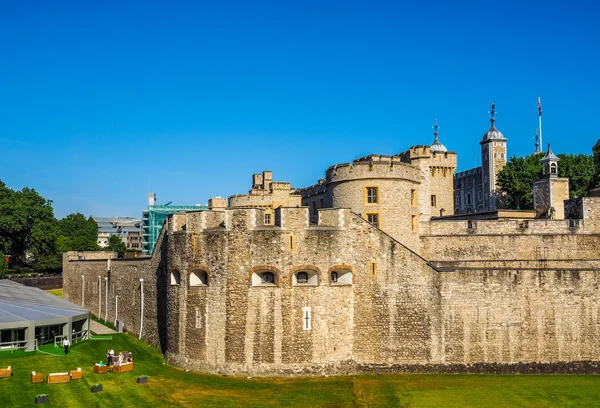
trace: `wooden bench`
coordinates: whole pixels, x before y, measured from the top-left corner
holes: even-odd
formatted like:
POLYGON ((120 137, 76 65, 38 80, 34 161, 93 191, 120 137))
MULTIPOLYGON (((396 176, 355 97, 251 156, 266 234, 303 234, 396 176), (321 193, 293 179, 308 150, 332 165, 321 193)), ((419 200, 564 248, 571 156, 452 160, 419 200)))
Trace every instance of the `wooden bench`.
POLYGON ((8 367, 9 368, 4 368, 0 369, 0 378, 4 378, 11 377, 12 375, 12 368, 8 367))
POLYGON ((71 381, 72 380, 82 379, 83 377, 83 372, 80 370, 70 370, 71 381))
POLYGON ((37 373, 36 371, 35 375, 33 372, 31 375, 31 382, 34 383, 43 383, 44 381, 44 377, 42 373, 37 373))
POLYGON ((114 366, 112 371, 115 373, 122 373, 130 371, 133 371, 134 367, 134 363, 132 362, 128 362, 130 363, 123 363, 120 365, 116 365, 114 366))
POLYGON ((103 374, 107 372, 109 367, 107 366, 103 366, 95 365, 93 369, 93 372, 96 374, 103 374))
POLYGON ((47 379, 47 383, 49 384, 64 383, 68 383, 70 380, 70 376, 68 372, 64 373, 52 373, 48 375, 47 379))

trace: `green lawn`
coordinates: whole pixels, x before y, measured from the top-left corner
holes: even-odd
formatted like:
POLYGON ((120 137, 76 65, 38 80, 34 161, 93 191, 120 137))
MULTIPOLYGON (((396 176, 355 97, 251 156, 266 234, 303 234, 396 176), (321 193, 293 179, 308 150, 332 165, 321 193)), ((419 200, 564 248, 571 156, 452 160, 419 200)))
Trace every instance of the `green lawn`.
POLYGON ((532 375, 367 375, 352 377, 305 378, 295 379, 251 379, 187 373, 164 364, 161 353, 126 334, 117 334, 104 340, 92 340, 74 345, 69 355, 50 355, 38 352, 23 356, 3 356, 0 360, 0 367, 12 366, 14 374, 11 378, 0 379, 0 407, 19 407, 32 406, 36 394, 47 393, 51 401, 45 406, 76 407, 112 406, 119 407, 169 407, 173 406, 232 407, 475 407, 587 407, 600 406, 600 376, 532 375), (107 348, 134 352, 135 371, 131 373, 94 375, 92 371, 93 364, 103 359, 107 348), (30 384, 30 374, 33 370, 44 373, 67 371, 81 366, 84 373, 83 379, 64 384, 30 384), (96 383, 102 383, 104 391, 92 394, 89 387, 96 383), (148 384, 136 384, 136 377, 141 374, 149 375, 148 384))
POLYGON ((63 296, 63 289, 61 288, 59 289, 57 289, 47 290, 47 292, 58 297, 62 298, 63 296))

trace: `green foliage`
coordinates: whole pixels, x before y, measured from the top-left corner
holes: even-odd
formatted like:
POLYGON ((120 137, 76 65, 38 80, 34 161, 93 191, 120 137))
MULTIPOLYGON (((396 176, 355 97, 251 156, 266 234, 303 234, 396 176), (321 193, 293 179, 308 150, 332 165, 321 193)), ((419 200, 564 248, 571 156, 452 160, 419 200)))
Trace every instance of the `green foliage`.
MULTIPOLYGON (((544 154, 539 154, 523 157, 512 156, 502 171, 498 174, 499 198, 502 208, 506 208, 528 210, 533 209, 533 182, 542 177, 542 167, 541 160, 544 154)), ((559 154, 558 171, 558 177, 569 177, 570 198, 586 196, 592 187, 595 168, 594 159, 590 156, 583 154, 559 154)))
MULTIPOLYGON (((99 248, 97 244, 98 232, 98 227, 96 222, 90 217, 86 219, 84 215, 79 213, 73 213, 75 214, 70 214, 58 222, 59 233, 58 236, 62 236, 67 238, 70 240, 70 250, 79 251, 89 251, 98 250, 99 248)), ((65 244, 69 241, 64 240, 61 244, 65 244)))
POLYGON ((594 157, 583 154, 572 155, 574 154, 558 154, 559 159, 558 166, 558 173, 560 177, 569 177, 570 198, 573 198, 587 196, 591 188, 593 188, 593 181, 595 170, 594 157))
POLYGON ((8 270, 8 263, 4 258, 4 254, 3 256, 0 252, 0 279, 4 279, 6 277, 8 270))
POLYGON ((497 182, 500 192, 499 196, 502 208, 523 209, 521 210, 533 209, 533 201, 532 188, 533 182, 542 176, 541 154, 531 156, 521 157, 512 156, 500 173, 497 178, 497 182))
POLYGON ((111 235, 108 240, 108 249, 117 253, 118 257, 123 257, 124 254, 127 249, 125 244, 119 236, 115 235, 111 235))

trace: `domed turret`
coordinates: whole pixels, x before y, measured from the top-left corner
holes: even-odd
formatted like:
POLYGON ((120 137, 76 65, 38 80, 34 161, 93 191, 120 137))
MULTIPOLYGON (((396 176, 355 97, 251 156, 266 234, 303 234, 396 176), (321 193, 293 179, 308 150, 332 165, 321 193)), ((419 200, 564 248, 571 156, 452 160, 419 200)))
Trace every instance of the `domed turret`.
POLYGON ((434 127, 434 141, 432 145, 430 147, 430 151, 433 152, 446 152, 448 151, 446 147, 438 141, 438 131, 439 127, 437 124, 437 119, 435 119, 433 129, 434 127))
POLYGON ((483 135, 483 139, 482 141, 498 139, 505 139, 503 135, 495 126, 495 120, 494 116, 495 112, 495 105, 496 104, 492 103, 491 108, 490 115, 491 113, 491 120, 490 118, 491 125, 490 129, 483 135))

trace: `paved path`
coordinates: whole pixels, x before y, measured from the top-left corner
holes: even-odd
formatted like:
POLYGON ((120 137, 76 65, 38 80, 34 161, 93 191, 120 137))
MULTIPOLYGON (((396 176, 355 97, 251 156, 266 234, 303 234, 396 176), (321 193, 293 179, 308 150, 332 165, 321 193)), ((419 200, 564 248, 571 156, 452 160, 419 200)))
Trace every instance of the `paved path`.
POLYGON ((117 332, 104 325, 93 320, 91 320, 90 325, 91 331, 97 334, 116 334, 117 332))

